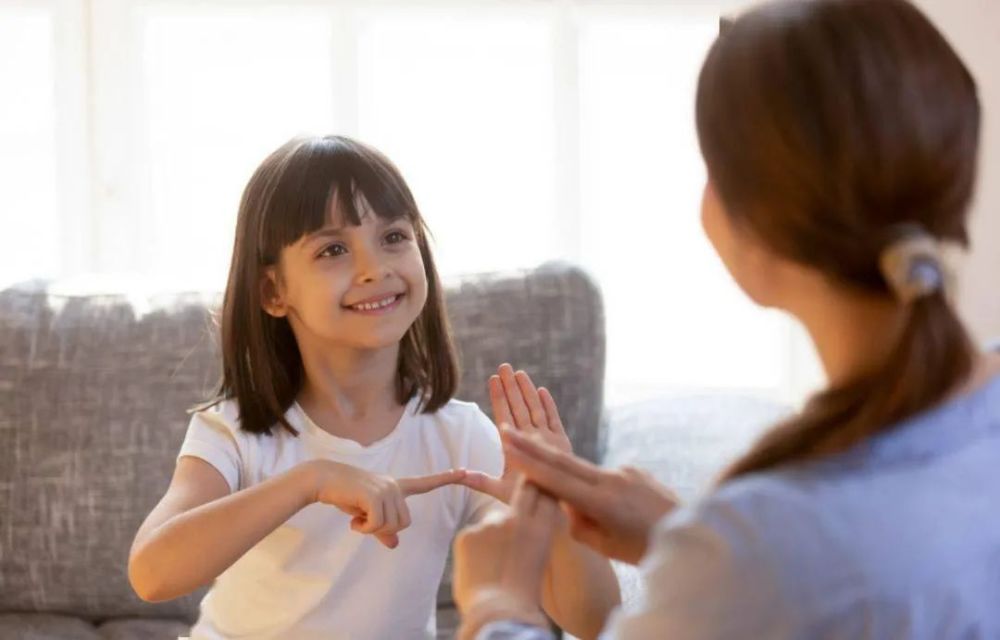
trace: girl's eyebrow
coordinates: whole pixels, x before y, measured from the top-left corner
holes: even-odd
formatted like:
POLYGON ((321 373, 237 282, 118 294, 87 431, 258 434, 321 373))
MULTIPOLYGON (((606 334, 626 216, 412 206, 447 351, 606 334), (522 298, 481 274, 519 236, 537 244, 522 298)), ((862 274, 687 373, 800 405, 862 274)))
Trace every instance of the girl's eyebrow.
POLYGON ((343 227, 326 227, 308 234, 307 234, 302 244, 310 244, 320 239, 330 237, 341 237, 343 227))

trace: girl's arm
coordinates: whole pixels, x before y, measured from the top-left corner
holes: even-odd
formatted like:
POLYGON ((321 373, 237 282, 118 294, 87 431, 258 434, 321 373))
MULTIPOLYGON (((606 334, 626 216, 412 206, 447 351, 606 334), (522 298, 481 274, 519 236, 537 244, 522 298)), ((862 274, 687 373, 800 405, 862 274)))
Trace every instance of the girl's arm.
POLYGON ((313 470, 306 463, 246 490, 231 493, 227 482, 211 464, 199 458, 184 456, 178 460, 173 478, 166 493, 141 526, 131 547, 128 569, 130 583, 141 599, 152 602, 172 599, 186 594, 212 581, 253 546, 313 500, 310 492, 315 483, 313 470))
POLYGON ((223 476, 210 464, 198 458, 183 455, 178 461, 173 478, 167 492, 139 529, 130 552, 128 571, 130 583, 141 598, 148 601, 163 601, 182 596, 212 581, 261 540, 307 505, 317 502, 329 504, 353 516, 351 529, 375 536, 390 549, 398 544, 397 532, 409 526, 410 518, 405 501, 407 496, 426 492, 462 479, 464 472, 452 471, 425 477, 396 480, 330 461, 315 460, 299 464, 288 471, 247 489, 231 493, 223 476))

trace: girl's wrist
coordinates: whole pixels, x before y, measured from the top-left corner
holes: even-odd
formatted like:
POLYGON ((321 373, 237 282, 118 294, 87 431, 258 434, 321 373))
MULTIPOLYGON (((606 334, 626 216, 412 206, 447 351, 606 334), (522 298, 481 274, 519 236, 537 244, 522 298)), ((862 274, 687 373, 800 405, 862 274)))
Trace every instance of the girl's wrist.
POLYGON ((330 475, 339 464, 328 460, 316 459, 302 463, 295 468, 298 473, 300 493, 306 506, 319 502, 319 497, 323 487, 327 484, 330 475))

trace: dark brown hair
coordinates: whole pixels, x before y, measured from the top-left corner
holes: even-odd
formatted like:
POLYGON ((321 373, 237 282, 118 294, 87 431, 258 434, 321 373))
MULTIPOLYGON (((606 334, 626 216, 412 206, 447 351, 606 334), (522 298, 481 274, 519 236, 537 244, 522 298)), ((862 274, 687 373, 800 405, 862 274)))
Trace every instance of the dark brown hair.
POLYGON ((283 416, 302 387, 304 371, 298 346, 288 321, 264 312, 260 284, 266 269, 277 264, 282 249, 326 225, 332 197, 351 225, 361 224, 358 206, 362 198, 380 219, 393 220, 404 216, 414 227, 428 285, 427 303, 401 340, 396 379, 396 398, 401 404, 420 393, 423 412, 434 412, 451 399, 459 381, 458 363, 447 317, 442 287, 427 239, 428 232, 411 192, 398 170, 386 157, 373 148, 342 136, 293 139, 268 156, 254 173, 243 193, 238 215, 232 259, 221 315, 222 378, 213 399, 200 409, 227 399, 237 400, 241 428, 249 432, 270 434, 276 423, 296 434, 283 416))
MULTIPOLYGON (((770 3, 728 22, 709 52, 700 75, 696 110, 699 139, 711 180, 731 220, 778 255, 816 269, 844 285, 888 297, 892 295, 877 263, 895 225, 915 222, 938 239, 967 245, 966 216, 975 181, 980 111, 974 79, 941 34, 915 7, 903 0, 814 0, 770 3)), ((970 339, 942 291, 911 303, 902 335, 880 367, 813 396, 801 412, 774 428, 726 472, 723 479, 840 452, 938 403, 970 375, 975 352, 970 339)))

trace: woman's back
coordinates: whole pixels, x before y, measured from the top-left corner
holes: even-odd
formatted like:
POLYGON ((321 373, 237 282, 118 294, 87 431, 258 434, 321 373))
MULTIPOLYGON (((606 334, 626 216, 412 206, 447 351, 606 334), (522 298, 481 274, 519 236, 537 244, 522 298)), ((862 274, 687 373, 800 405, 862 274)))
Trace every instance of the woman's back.
POLYGON ((615 637, 703 637, 1000 638, 1000 375, 978 389, 917 417, 844 454, 806 466, 749 475, 731 482, 694 510, 682 510, 667 518, 657 531, 645 565, 655 601, 644 604, 641 614, 622 620, 615 637))

